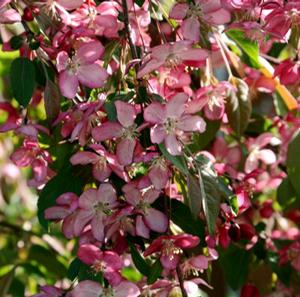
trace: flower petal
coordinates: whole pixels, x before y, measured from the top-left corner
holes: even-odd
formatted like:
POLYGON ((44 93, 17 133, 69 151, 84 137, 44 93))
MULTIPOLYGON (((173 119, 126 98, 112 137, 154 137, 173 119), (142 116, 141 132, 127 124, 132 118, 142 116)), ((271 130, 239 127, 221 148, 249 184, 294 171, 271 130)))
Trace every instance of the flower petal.
POLYGON ((117 116, 118 120, 122 125, 124 127, 129 127, 133 125, 136 117, 136 111, 133 105, 119 100, 115 102, 115 104, 117 112, 117 116))
POLYGON ((67 98, 74 98, 77 92, 78 87, 79 85, 77 76, 71 72, 64 70, 59 75, 59 85, 62 95, 67 98))
POLYGON ((188 95, 182 92, 181 92, 172 97, 172 98, 166 105, 166 117, 169 118, 178 118, 184 113, 185 109, 185 103, 186 103, 188 99, 188 95))
POLYGON ((168 220, 165 214, 153 208, 149 208, 148 210, 147 208, 147 213, 144 217, 146 223, 149 228, 154 231, 157 232, 161 233, 166 231, 168 226, 168 220))
POLYGON ((117 138, 121 136, 122 131, 122 127, 119 123, 111 122, 105 122, 100 126, 96 127, 92 130, 92 134, 93 138, 97 141, 102 141, 114 138, 117 138))
POLYGON ((165 146, 168 152, 172 155, 180 155, 182 150, 181 146, 176 137, 177 136, 173 134, 171 135, 167 135, 167 137, 165 139, 165 146))
POLYGON ((83 85, 88 87, 91 88, 99 88, 104 86, 104 83, 108 76, 108 74, 106 70, 99 65, 97 64, 90 64, 88 65, 81 65, 78 70, 78 79, 83 85))
POLYGON ((166 116, 165 111, 165 107, 161 104, 157 102, 153 102, 155 103, 151 103, 144 111, 144 117, 145 121, 149 122, 154 124, 163 122, 165 120, 166 116))
POLYGON ((72 294, 73 297, 99 297, 103 292, 101 285, 93 281, 87 280, 77 283, 79 284, 73 289, 72 294))
POLYGON ((178 128, 184 131, 190 132, 195 131, 202 133, 204 132, 206 128, 206 124, 204 120, 199 116, 196 116, 186 115, 182 117, 181 117, 177 125, 178 128))
POLYGON ((132 163, 134 151, 136 144, 136 140, 134 139, 125 138, 127 139, 122 139, 117 145, 117 149, 116 154, 118 158, 119 163, 124 166, 128 165, 132 163))
POLYGON ((76 53, 76 58, 82 63, 92 63, 99 59, 104 52, 104 48, 102 44, 98 41, 94 41, 86 43, 79 47, 76 53))

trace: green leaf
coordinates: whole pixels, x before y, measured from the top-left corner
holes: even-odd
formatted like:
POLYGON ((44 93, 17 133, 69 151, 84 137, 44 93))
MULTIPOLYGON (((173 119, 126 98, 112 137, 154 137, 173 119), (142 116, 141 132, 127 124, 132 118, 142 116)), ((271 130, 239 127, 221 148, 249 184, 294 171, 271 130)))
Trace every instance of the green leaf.
POLYGON ((278 188, 277 191, 277 200, 282 208, 283 208, 283 210, 291 209, 299 206, 300 200, 300 195, 297 195, 294 188, 291 183, 288 177, 286 177, 281 183, 278 188))
POLYGON ((193 152, 198 152, 205 149, 215 137, 216 133, 219 131, 220 127, 221 121, 208 121, 207 119, 206 124, 206 129, 204 133, 194 133, 192 137, 192 142, 189 146, 189 149, 193 152))
POLYGON ((259 50, 258 43, 250 40, 249 39, 245 37, 245 33, 241 30, 237 29, 230 29, 232 30, 228 30, 226 34, 233 40, 234 40, 239 47, 240 47, 243 52, 249 59, 251 66, 256 67, 254 68, 259 68, 260 66, 258 59, 259 59, 259 50))
POLYGON ((47 117, 51 122, 56 119, 60 111, 60 105, 61 95, 58 86, 53 82, 49 79, 47 79, 46 85, 44 93, 44 104, 47 117))
POLYGON ((160 150, 165 157, 178 169, 183 173, 183 174, 188 175, 189 171, 185 160, 184 157, 180 156, 174 156, 169 153, 166 149, 163 143, 162 143, 158 145, 160 150))
POLYGON ((48 221, 44 217, 44 213, 45 209, 55 205, 56 198, 60 195, 66 192, 72 192, 80 195, 83 189, 85 182, 85 180, 74 174, 74 168, 68 163, 62 168, 60 172, 47 183, 41 192, 39 196, 38 203, 38 218, 41 225, 46 229, 48 228, 48 221))
POLYGON ((300 184, 299 180, 300 174, 300 160, 299 156, 300 148, 300 131, 298 131, 294 136, 291 142, 289 143, 287 157, 287 167, 288 177, 293 187, 298 195, 300 195, 300 184))
POLYGON ((137 250, 134 244, 128 239, 127 240, 130 249, 130 253, 134 264, 136 268, 137 268, 139 272, 146 276, 148 276, 151 270, 151 266, 149 266, 149 265, 137 250))
POLYGON ((25 287, 24 283, 19 280, 20 279, 14 278, 12 281, 12 282, 8 291, 9 296, 18 297, 24 297, 25 295, 25 287))
POLYGON ((203 222, 198 218, 196 219, 192 216, 191 212, 188 206, 177 200, 173 199, 172 198, 170 202, 171 204, 171 220, 184 231, 187 233, 197 236, 201 239, 201 242, 203 242, 205 235, 205 231, 203 222))
POLYGON ((202 207, 201 195, 201 191, 198 178, 190 174, 188 174, 187 178, 188 198, 188 203, 192 214, 194 218, 197 218, 199 214, 202 207))
POLYGON ((229 197, 229 203, 232 211, 235 215, 236 217, 238 214, 239 210, 238 199, 236 195, 233 195, 229 197))
POLYGON ((202 206, 206 219, 209 233, 214 234, 216 221, 218 217, 220 209, 221 196, 220 194, 217 175, 213 168, 211 162, 206 163, 208 164, 198 165, 198 177, 199 181, 200 189, 199 195, 202 202, 202 206))
POLYGON ((220 251, 220 262, 226 279, 230 287, 234 290, 238 289, 245 283, 247 276, 248 272, 248 268, 250 257, 249 251, 239 248, 235 245, 231 245, 228 249, 220 251))
POLYGON ((237 88, 237 91, 231 91, 230 95, 227 99, 226 106, 226 111, 228 118, 229 123, 231 127, 237 135, 238 137, 242 137, 241 136, 247 127, 250 119, 252 109, 252 105, 249 96, 249 88, 247 84, 241 79, 235 77, 231 79, 231 83, 237 88))
POLYGON ((146 0, 135 0, 135 3, 140 7, 142 7, 145 1, 146 0))
POLYGON ((277 115, 282 116, 282 117, 286 115, 289 111, 282 97, 278 92, 274 92, 273 97, 273 101, 275 109, 277 115))
POLYGON ((147 283, 149 284, 153 284, 161 275, 163 268, 160 262, 160 259, 157 259, 153 265, 151 266, 149 274, 147 279, 147 283))
POLYGON ((19 57, 13 61, 11 66, 10 73, 10 84, 15 98, 23 107, 27 107, 28 104, 32 96, 35 86, 35 68, 33 62, 26 58, 19 57))
POLYGON ((29 262, 30 261, 34 261, 43 266, 47 269, 48 273, 52 274, 54 276, 59 278, 63 278, 66 275, 67 271, 66 267, 59 261, 55 253, 51 250, 49 250, 42 246, 38 245, 33 245, 30 249, 28 257, 29 262))
POLYGON ((67 277, 72 281, 77 277, 80 271, 81 264, 82 262, 77 258, 76 258, 70 263, 67 273, 67 277))

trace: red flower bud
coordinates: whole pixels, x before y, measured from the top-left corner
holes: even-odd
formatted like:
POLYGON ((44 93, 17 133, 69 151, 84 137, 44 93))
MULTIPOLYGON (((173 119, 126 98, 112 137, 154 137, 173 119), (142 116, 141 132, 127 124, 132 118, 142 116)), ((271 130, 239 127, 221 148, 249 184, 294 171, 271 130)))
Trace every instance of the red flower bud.
POLYGON ((258 290, 254 285, 250 284, 245 284, 242 289, 241 292, 240 297, 260 297, 259 291, 258 290))
POLYGON ((24 10, 22 18, 24 21, 28 21, 29 22, 33 20, 34 18, 32 11, 29 7, 26 7, 24 10))

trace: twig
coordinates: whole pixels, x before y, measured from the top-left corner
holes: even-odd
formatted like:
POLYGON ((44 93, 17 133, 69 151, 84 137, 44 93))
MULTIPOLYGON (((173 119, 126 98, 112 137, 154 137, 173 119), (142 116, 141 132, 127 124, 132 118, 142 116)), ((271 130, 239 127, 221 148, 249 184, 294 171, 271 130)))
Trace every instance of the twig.
POLYGON ((182 295, 182 297, 188 297, 188 296, 184 287, 184 280, 181 269, 180 270, 179 264, 176 268, 176 270, 178 278, 181 291, 182 295))

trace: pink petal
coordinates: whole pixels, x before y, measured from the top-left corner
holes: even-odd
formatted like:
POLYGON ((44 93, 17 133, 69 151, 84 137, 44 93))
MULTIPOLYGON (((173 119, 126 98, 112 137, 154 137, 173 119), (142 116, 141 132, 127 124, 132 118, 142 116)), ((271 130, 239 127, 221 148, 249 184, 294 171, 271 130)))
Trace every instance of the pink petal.
POLYGON ((208 257, 201 255, 198 256, 193 258, 189 261, 191 265, 192 265, 196 268, 200 270, 204 270, 208 268, 208 265, 209 261, 208 257))
POLYGON ((104 183, 100 185, 98 190, 97 193, 98 196, 103 203, 108 203, 112 205, 113 205, 116 203, 117 197, 116 192, 114 188, 111 184, 107 183, 104 183))
POLYGON ((12 24, 17 22, 21 22, 21 17, 19 13, 16 10, 12 9, 8 9, 1 13, 1 24, 12 24))
POLYGON ((195 42, 199 42, 200 38, 200 25, 198 20, 193 17, 191 17, 183 21, 183 22, 181 27, 183 36, 185 39, 190 40, 195 42))
POLYGON ((93 281, 87 280, 77 283, 79 284, 73 289, 72 293, 72 297, 99 297, 103 292, 101 285, 93 281))
POLYGON ((76 165, 81 164, 79 165, 84 165, 97 162, 99 160, 99 156, 96 154, 92 152, 82 151, 84 152, 78 152, 71 157, 70 160, 70 161, 72 165, 76 165))
POLYGON ((79 85, 77 76, 71 72, 64 70, 59 75, 59 85, 62 95, 68 98, 74 98, 77 92, 78 87, 79 85))
POLYGON ((103 259, 106 263, 110 270, 120 270, 123 266, 123 262, 118 254, 112 251, 105 251, 103 254, 103 259))
MULTIPOLYGON (((135 188, 133 188, 125 192, 126 201, 130 204, 134 206, 136 206, 141 202, 142 198, 141 194, 139 190, 135 188)), ((123 190, 124 192, 124 189, 123 190)))
POLYGON ((89 189, 85 191, 84 191, 79 198, 79 207, 86 210, 91 210, 92 212, 93 206, 93 205, 100 201, 100 198, 98 197, 98 193, 96 189, 89 189))
POLYGON ((126 103, 124 102, 119 100, 115 102, 115 104, 117 112, 117 116, 118 120, 122 125, 124 127, 129 127, 133 125, 136 117, 136 111, 133 105, 128 103, 126 103))
POLYGON ((68 10, 73 10, 80 7, 82 5, 83 1, 84 0, 56 0, 57 3, 63 7, 68 10))
POLYGON ((81 233, 83 229, 90 221, 93 218, 94 214, 93 212, 86 210, 79 210, 76 214, 74 218, 73 225, 74 234, 75 236, 79 236, 81 233))
POLYGON ((165 61, 163 60, 161 60, 151 59, 140 68, 138 72, 137 77, 139 79, 143 77, 145 75, 153 71, 158 69, 163 65, 165 61))
POLYGON ((169 14, 169 17, 172 19, 180 20, 184 19, 186 15, 189 8, 188 4, 184 3, 178 3, 173 6, 169 14))
POLYGON ((231 21, 231 16, 230 12, 222 8, 221 8, 217 10, 205 15, 205 19, 211 24, 216 25, 222 25, 231 21))
POLYGON ((150 204, 151 204, 156 201, 156 200, 159 196, 160 195, 160 191, 155 189, 151 189, 149 190, 144 194, 143 199, 146 202, 150 204))
POLYGON ((96 239, 101 242, 104 240, 104 228, 103 215, 99 213, 97 213, 93 218, 91 222, 92 233, 95 238, 96 239))
POLYGON ((98 41, 91 41, 93 42, 86 43, 79 47, 76 53, 76 57, 80 62, 85 64, 90 63, 92 63, 99 59, 104 52, 104 48, 102 44, 98 41))
POLYGON ((140 296, 140 291, 138 287, 134 284, 130 282, 126 281, 122 281, 119 285, 115 287, 115 297, 136 297, 140 296))
POLYGON ((164 169, 159 166, 153 166, 150 170, 148 174, 149 177, 152 183, 156 189, 164 189, 169 179, 169 172, 167 168, 165 169, 164 169))
POLYGON ((183 51, 180 53, 178 53, 179 58, 183 59, 181 60, 192 61, 201 61, 205 60, 208 56, 209 55, 207 51, 203 49, 197 48, 191 48, 184 51, 183 51))
POLYGON ((104 83, 108 76, 108 74, 104 68, 97 64, 90 64, 88 65, 81 65, 79 69, 78 70, 78 79, 83 85, 88 87, 91 88, 99 88, 104 86, 104 83))
POLYGON ((165 107, 161 104, 157 102, 153 102, 155 103, 151 103, 144 111, 144 117, 145 121, 149 122, 154 124, 163 122, 165 120, 166 116, 165 111, 165 107))
POLYGON ((160 124, 156 124, 155 126, 151 128, 150 132, 151 142, 160 144, 159 143, 163 142, 163 141, 166 137, 167 136, 165 130, 164 126, 160 124))
POLYGON ((58 53, 56 59, 56 65, 58 72, 60 72, 66 69, 68 60, 70 59, 68 53, 64 51, 62 51, 58 53))
POLYGON ((45 210, 44 214, 46 219, 49 220, 57 220, 65 218, 66 216, 70 214, 70 212, 68 208, 66 207, 57 206, 53 206, 45 210))
POLYGON ((78 258, 84 263, 88 265, 92 265, 98 260, 102 257, 102 252, 99 248, 94 245, 90 244, 84 244, 79 247, 77 254, 78 258))
POLYGON ((111 169, 106 162, 104 163, 101 161, 94 164, 92 172, 93 172, 93 175, 97 180, 102 182, 106 180, 110 175, 112 171, 111 169))
POLYGON ((131 164, 133 159, 133 155, 136 144, 136 140, 134 139, 124 138, 126 139, 122 139, 117 145, 117 149, 116 154, 118 158, 119 163, 124 166, 131 164))
POLYGON ((174 255, 162 255, 160 258, 161 263, 164 268, 168 270, 171 270, 176 268, 178 263, 179 263, 180 257, 180 255, 176 254, 172 254, 174 255))
POLYGON ((178 128, 184 131, 190 132, 193 131, 197 131, 201 133, 203 133, 204 132, 206 128, 206 124, 204 120, 199 116, 196 116, 186 115, 182 117, 181 117, 177 125, 178 128))
POLYGON ((168 152, 172 155, 180 155, 182 150, 181 146, 176 137, 177 136, 173 134, 171 135, 167 135, 167 137, 165 139, 165 146, 168 152))
POLYGON ((144 238, 149 239, 150 235, 150 231, 148 227, 145 224, 143 220, 142 216, 137 216, 136 221, 136 235, 144 238))
POLYGON ((186 103, 188 99, 188 95, 184 93, 177 93, 166 105, 166 117, 169 118, 178 118, 184 113, 185 109, 185 103, 186 103))
POLYGON ((166 231, 168 226, 168 219, 165 214, 153 208, 149 208, 147 209, 147 213, 144 217, 146 223, 149 228, 154 231, 157 232, 161 233, 166 231))
POLYGON ((97 141, 102 141, 114 138, 117 138, 121 136, 122 131, 122 127, 119 123, 109 122, 105 122, 100 126, 96 127, 92 130, 92 134, 93 138, 97 141))
POLYGON ((276 156, 274 152, 272 150, 268 149, 263 149, 262 151, 261 149, 257 155, 257 158, 264 162, 264 163, 268 165, 273 164, 276 162, 276 156))
POLYGON ((244 166, 245 173, 249 173, 253 171, 254 169, 258 168, 259 163, 258 160, 257 155, 254 153, 250 153, 250 154, 247 158, 245 164, 245 168, 244 166))

